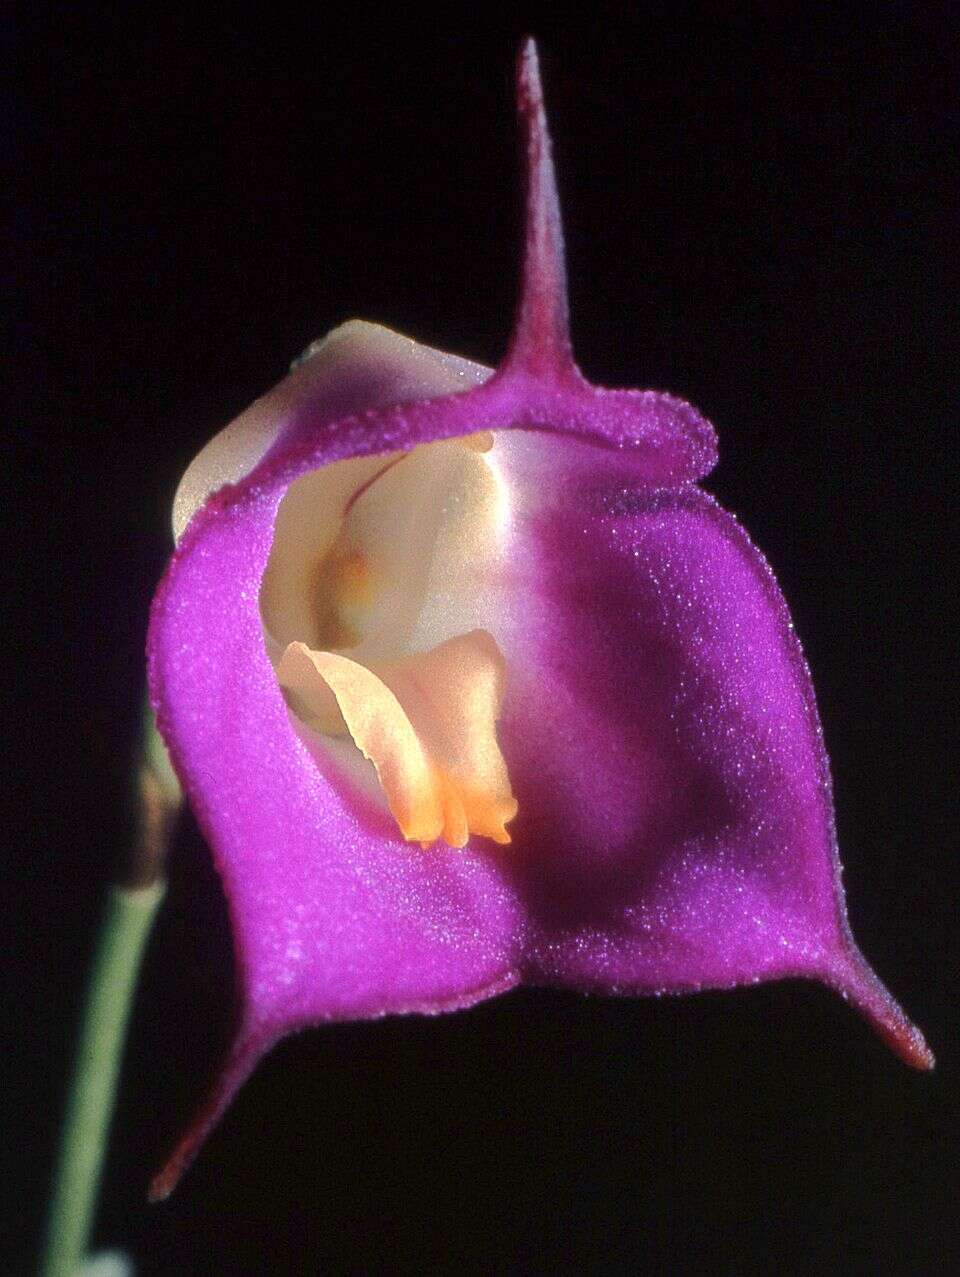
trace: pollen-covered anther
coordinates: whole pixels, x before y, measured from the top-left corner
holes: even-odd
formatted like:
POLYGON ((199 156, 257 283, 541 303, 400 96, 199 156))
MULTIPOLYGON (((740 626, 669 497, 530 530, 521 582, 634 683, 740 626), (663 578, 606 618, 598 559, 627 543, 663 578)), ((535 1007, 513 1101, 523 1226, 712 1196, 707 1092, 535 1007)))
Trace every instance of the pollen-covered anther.
POLYGON ((277 668, 278 678, 296 715, 324 735, 349 735, 357 747, 373 765, 388 805, 405 839, 428 846, 441 839, 453 847, 463 847, 472 833, 505 845, 511 841, 505 825, 517 812, 506 766, 496 739, 495 726, 503 695, 504 660, 494 640, 485 630, 475 630, 446 641, 428 651, 365 666, 342 654, 313 650, 299 641, 288 645, 277 668))

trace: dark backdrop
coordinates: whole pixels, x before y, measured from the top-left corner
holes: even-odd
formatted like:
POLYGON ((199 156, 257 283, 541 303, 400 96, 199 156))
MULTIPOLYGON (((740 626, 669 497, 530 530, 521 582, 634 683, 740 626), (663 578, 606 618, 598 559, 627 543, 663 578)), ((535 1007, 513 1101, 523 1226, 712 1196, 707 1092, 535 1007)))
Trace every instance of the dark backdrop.
POLYGON ((3 430, 10 527, 5 543, 7 875, 5 1216, 10 1272, 28 1271, 40 1223, 82 985, 104 886, 129 836, 128 774, 136 733, 146 607, 169 548, 168 507, 179 474, 200 443, 273 382, 309 340, 355 313, 489 363, 501 355, 513 300, 519 214, 511 77, 517 37, 539 32, 567 225, 576 349, 586 373, 602 383, 665 386, 695 402, 719 428, 722 461, 707 486, 741 518, 780 576, 813 670, 834 770, 851 921, 864 951, 932 1040, 941 1070, 921 1077, 897 1062, 840 1000, 814 985, 791 983, 676 1000, 600 1001, 551 992, 519 992, 455 1016, 330 1027, 285 1043, 260 1067, 170 1203, 147 1209, 144 1185, 199 1096, 226 1034, 231 996, 230 952, 219 888, 196 830, 183 828, 136 1010, 96 1236, 124 1246, 146 1274, 477 1271, 575 1272, 924 1271, 948 1265, 956 1188, 948 1123, 956 1057, 955 823, 952 811, 952 449, 957 429, 956 275, 957 16, 954 6, 676 4, 585 6, 575 22, 523 11, 517 21, 483 27, 476 7, 434 18, 319 5, 300 17, 217 8, 216 17, 51 4, 13 21, 17 91, 6 132, 14 205, 7 296, 14 325, 3 430))

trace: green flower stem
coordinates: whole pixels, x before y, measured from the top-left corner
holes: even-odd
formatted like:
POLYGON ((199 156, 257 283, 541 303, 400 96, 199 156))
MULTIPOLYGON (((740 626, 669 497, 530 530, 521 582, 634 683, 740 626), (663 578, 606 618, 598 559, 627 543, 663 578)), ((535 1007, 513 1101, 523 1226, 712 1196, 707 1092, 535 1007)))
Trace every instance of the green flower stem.
POLYGON ((43 1277, 73 1277, 84 1259, 93 1222, 128 1021, 142 957, 166 885, 158 878, 143 886, 111 888, 92 969, 62 1136, 59 1163, 49 1215, 43 1277))

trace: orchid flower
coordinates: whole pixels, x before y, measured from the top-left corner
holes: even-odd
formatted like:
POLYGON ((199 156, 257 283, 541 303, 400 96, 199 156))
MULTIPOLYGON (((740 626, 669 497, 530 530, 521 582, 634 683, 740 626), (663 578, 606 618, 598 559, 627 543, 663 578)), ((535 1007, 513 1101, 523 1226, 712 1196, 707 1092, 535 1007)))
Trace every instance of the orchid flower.
POLYGON ((496 371, 354 320, 313 346, 285 379, 207 445, 186 471, 175 500, 176 551, 154 602, 149 643, 152 700, 177 773, 217 861, 232 916, 239 990, 236 1038, 210 1099, 153 1185, 165 1197, 258 1059, 285 1034, 323 1021, 459 1009, 523 983, 610 994, 678 993, 788 977, 815 977, 848 998, 908 1064, 930 1067, 928 1046, 861 957, 848 928, 840 881, 828 765, 808 670, 772 570, 737 522, 697 485, 716 463, 715 432, 692 406, 663 392, 596 388, 576 368, 569 343, 562 233, 535 49, 529 41, 521 52, 517 85, 527 164, 526 231, 520 302, 506 357, 496 371))

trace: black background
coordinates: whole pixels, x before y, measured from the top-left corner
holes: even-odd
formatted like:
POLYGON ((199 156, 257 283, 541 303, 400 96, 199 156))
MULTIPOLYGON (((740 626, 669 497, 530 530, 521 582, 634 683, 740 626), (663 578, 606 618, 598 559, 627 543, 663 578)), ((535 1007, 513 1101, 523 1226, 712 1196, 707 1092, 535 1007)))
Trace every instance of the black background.
POLYGON ((202 1091, 229 1028, 231 955, 218 885, 196 830, 183 828, 136 1009, 96 1241, 126 1248, 146 1274, 477 1271, 572 1272, 930 1272, 955 1254, 956 908, 953 724, 953 451, 957 430, 956 264, 958 11, 952 6, 675 4, 587 7, 566 21, 519 6, 517 19, 483 26, 478 7, 436 15, 316 6, 304 15, 218 8, 207 16, 49 5, 13 21, 16 94, 5 133, 13 208, 7 288, 14 333, 3 427, 9 497, 4 556, 7 885, 4 1230, 10 1273, 31 1270, 82 986, 104 888, 129 836, 128 778, 136 734, 146 608, 169 549, 168 509, 178 475, 203 441, 279 377, 308 341, 355 313, 490 363, 502 353, 513 301, 520 209, 511 80, 516 41, 527 28, 539 34, 568 234, 575 347, 585 372, 600 383, 663 386, 692 399, 719 427, 722 462, 706 486, 739 515, 778 573, 813 668, 833 768, 851 922, 865 953, 927 1033, 942 1065, 929 1077, 911 1073, 830 993, 799 982, 677 1000, 616 1002, 527 990, 451 1017, 336 1026, 289 1040, 264 1061, 169 1204, 147 1209, 144 1186, 202 1091))

